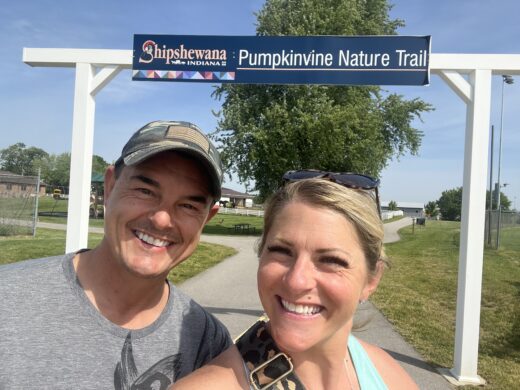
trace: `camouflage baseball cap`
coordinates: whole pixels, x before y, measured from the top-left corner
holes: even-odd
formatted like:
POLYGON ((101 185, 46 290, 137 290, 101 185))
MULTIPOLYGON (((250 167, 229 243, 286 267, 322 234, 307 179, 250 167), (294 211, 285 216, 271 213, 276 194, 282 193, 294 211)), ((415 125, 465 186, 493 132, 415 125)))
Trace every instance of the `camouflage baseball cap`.
POLYGON ((220 199, 223 174, 222 164, 218 151, 206 135, 195 125, 189 122, 175 121, 155 121, 146 125, 135 132, 124 147, 121 156, 116 163, 123 161, 126 166, 134 165, 143 161, 158 153, 170 150, 174 150, 189 154, 200 161, 206 168, 211 181, 210 190, 216 201, 220 199))

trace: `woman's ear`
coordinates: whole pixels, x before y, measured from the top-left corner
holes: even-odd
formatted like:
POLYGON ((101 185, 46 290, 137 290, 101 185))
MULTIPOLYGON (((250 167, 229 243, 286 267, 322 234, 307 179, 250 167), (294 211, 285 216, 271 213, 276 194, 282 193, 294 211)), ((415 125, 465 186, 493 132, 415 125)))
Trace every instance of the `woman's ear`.
POLYGON ((359 301, 366 301, 376 290, 381 279, 382 278, 385 266, 383 260, 378 260, 376 264, 376 268, 374 272, 369 273, 367 283, 364 288, 361 296, 359 301))

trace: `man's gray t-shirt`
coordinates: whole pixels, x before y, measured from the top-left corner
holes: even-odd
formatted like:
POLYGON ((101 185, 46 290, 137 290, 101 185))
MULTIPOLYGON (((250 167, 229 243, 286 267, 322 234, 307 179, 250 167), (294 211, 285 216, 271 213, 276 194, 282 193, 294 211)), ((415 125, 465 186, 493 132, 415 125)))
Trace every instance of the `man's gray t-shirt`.
POLYGON ((113 324, 99 313, 88 299, 77 279, 72 263, 73 253, 62 256, 25 261, 0 267, 0 389, 114 389, 118 390, 135 389, 165 389, 176 380, 201 366, 231 345, 231 339, 225 327, 195 302, 170 284, 170 293, 167 306, 156 321, 147 327, 139 330, 128 330, 113 324))

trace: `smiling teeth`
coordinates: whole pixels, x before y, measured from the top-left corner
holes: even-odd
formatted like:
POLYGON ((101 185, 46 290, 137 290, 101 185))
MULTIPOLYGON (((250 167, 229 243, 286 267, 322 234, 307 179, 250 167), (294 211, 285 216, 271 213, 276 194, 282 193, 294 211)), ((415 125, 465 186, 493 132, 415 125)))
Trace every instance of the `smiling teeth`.
POLYGON ((140 239, 148 244, 158 247, 165 247, 171 244, 171 242, 158 239, 139 231, 136 231, 136 236, 140 239))
POLYGON ((299 314, 308 315, 312 315, 317 313, 321 311, 321 309, 319 306, 297 305, 281 299, 281 302, 283 306, 287 311, 299 314))

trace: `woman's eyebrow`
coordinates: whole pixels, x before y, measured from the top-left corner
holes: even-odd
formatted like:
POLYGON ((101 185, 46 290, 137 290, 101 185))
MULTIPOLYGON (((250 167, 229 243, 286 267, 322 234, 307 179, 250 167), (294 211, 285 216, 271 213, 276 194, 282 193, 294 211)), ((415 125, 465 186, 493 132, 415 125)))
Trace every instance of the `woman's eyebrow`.
POLYGON ((346 254, 344 255, 352 256, 352 254, 348 251, 344 249, 333 247, 329 247, 331 248, 321 248, 317 250, 317 253, 323 253, 338 252, 346 254))

